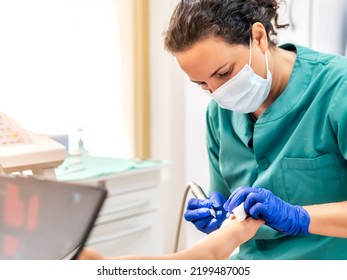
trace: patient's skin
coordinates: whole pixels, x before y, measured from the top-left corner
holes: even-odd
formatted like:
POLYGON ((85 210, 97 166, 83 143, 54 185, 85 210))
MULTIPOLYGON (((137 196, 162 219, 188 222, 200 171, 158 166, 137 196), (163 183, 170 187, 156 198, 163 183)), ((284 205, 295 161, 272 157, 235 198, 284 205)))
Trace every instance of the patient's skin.
POLYGON ((223 260, 228 259, 231 253, 239 246, 254 236, 260 226, 264 224, 264 220, 256 220, 252 218, 248 218, 244 221, 238 222, 233 215, 225 221, 220 229, 213 232, 206 236, 195 244, 183 250, 176 253, 158 256, 138 256, 134 255, 114 257, 105 257, 90 248, 84 248, 80 254, 78 259, 83 260, 98 260, 102 259, 107 260, 204 260, 223 260))

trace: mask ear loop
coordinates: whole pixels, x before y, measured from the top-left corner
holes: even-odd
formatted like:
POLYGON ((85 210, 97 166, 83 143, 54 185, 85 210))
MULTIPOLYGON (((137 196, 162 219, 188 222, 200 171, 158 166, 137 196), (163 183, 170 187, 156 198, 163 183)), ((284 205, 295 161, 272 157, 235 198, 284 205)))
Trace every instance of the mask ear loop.
POLYGON ((248 65, 251 66, 251 62, 252 50, 252 39, 250 36, 250 41, 249 46, 250 44, 250 50, 249 61, 248 65))
POLYGON ((267 79, 268 77, 269 70, 268 55, 268 51, 266 51, 265 56, 266 67, 267 73, 267 79))
MULTIPOLYGON (((266 67, 267 73, 267 77, 268 75, 269 70, 268 55, 268 51, 266 51, 265 56, 266 67)), ((250 50, 249 61, 248 65, 251 66, 252 49, 252 40, 250 36, 250 50)))

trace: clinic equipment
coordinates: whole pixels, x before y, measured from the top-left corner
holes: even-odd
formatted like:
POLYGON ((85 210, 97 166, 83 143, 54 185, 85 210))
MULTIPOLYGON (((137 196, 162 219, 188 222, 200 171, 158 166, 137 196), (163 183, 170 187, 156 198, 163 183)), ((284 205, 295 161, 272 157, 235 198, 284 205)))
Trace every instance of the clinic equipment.
POLYGON ((67 152, 64 146, 45 135, 33 133, 24 129, 8 116, 0 111, 0 163, 3 173, 9 174, 15 172, 21 172, 31 170, 34 176, 55 179, 55 168, 61 164, 65 159, 67 152))
MULTIPOLYGON (((193 194, 197 199, 208 199, 207 195, 205 193, 201 187, 194 182, 190 182, 188 186, 193 194)), ((210 210, 211 215, 215 218, 216 218, 216 213, 214 209, 212 207, 210 210)))
POLYGON ((31 177, 0 176, 0 187, 1 199, 0 210, 2 214, 0 218, 0 260, 46 260, 75 259, 87 240, 100 210, 105 200, 107 193, 107 189, 90 186, 84 186, 77 184, 58 182, 54 180, 41 180, 31 177))
MULTIPOLYGON (((185 203, 189 192, 190 190, 195 197, 195 198, 200 199, 208 199, 208 198, 203 190, 199 185, 194 182, 190 182, 187 186, 184 193, 182 202, 179 216, 179 220, 177 229, 176 234, 174 249, 174 253, 178 251, 180 233, 181 233, 182 220, 184 215, 185 205, 185 203)), ((216 218, 216 214, 215 209, 211 208, 210 211, 211 215, 215 218, 216 218)))

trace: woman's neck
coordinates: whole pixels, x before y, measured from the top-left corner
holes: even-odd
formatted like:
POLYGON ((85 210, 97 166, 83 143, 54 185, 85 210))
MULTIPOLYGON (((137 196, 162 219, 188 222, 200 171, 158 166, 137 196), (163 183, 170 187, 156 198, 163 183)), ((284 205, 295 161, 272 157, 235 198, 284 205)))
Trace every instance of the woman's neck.
POLYGON ((270 92, 268 97, 265 101, 259 108, 257 111, 253 112, 253 117, 257 118, 280 96, 285 89, 287 85, 289 80, 295 63, 296 57, 296 53, 289 51, 277 47, 269 50, 269 69, 272 75, 272 84, 270 92))

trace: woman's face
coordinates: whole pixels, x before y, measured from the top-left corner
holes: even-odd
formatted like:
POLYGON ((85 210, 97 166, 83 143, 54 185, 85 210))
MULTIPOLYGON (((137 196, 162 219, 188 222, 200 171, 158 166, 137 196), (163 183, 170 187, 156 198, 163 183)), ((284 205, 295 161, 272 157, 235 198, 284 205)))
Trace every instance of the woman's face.
MULTIPOLYGON (((188 76, 192 82, 197 84, 203 89, 213 92, 219 87, 238 73, 249 61, 250 50, 248 45, 242 45, 238 44, 232 45, 219 38, 213 37, 196 43, 192 47, 185 51, 175 54, 176 59, 180 67, 188 76)), ((259 75, 266 78, 265 56, 264 55, 256 44, 252 43, 252 47, 251 68, 259 75)))

